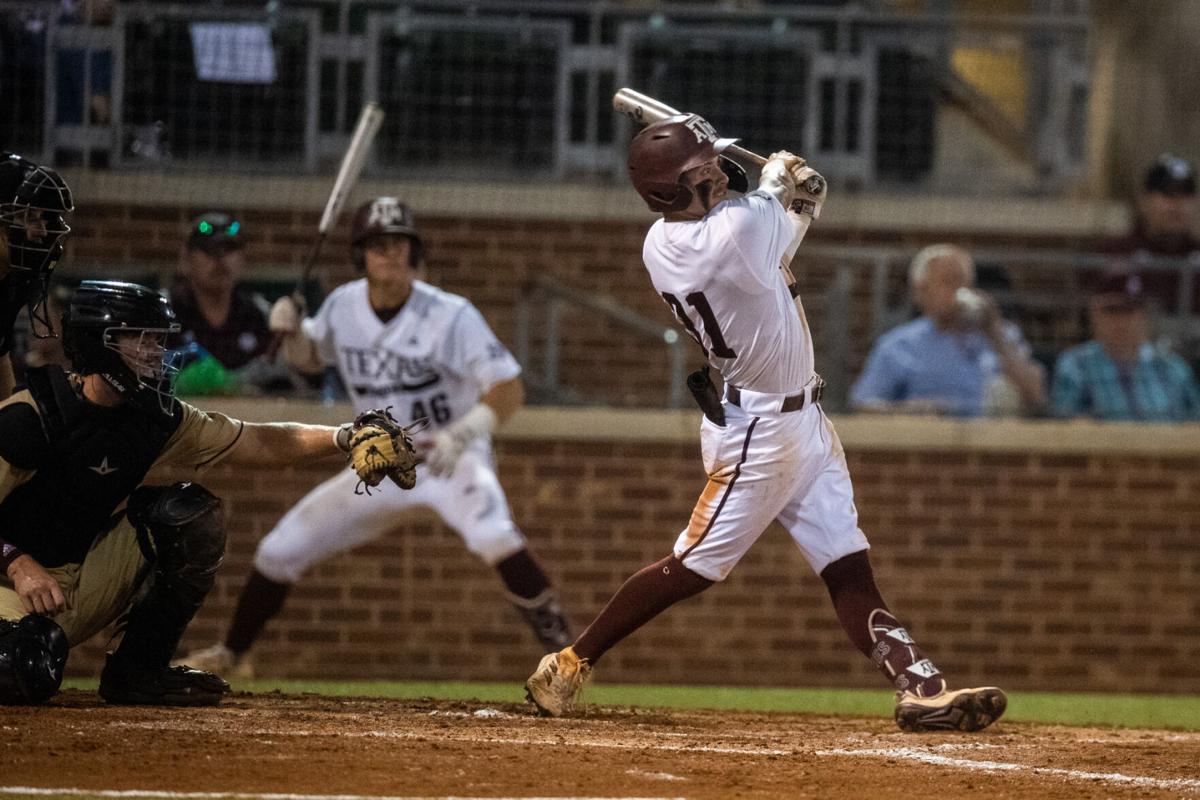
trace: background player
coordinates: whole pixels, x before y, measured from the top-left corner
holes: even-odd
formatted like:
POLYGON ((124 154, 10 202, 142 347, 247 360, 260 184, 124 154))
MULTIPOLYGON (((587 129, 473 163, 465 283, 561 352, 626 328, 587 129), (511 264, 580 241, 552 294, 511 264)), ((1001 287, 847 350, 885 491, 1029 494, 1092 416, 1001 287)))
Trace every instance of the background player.
POLYGON ((529 697, 543 714, 558 716, 571 708, 593 665, 607 650, 674 603, 694 595, 725 578, 773 519, 778 519, 827 586, 840 622, 854 645, 874 661, 897 689, 896 719, 902 730, 983 729, 1004 712, 1006 696, 994 687, 949 691, 943 678, 888 609, 877 588, 867 554, 869 544, 859 528, 850 479, 840 441, 818 404, 824 383, 815 372, 811 335, 787 265, 825 198, 825 181, 795 155, 776 152, 763 168, 758 189, 738 199, 726 199, 730 179, 720 152, 734 140, 721 139, 702 117, 681 115, 645 127, 628 147, 631 182, 652 210, 663 213, 646 236, 642 255, 652 283, 725 381, 724 403, 707 408, 701 431, 701 450, 708 483, 669 556, 630 577, 572 647, 546 656, 526 684, 529 697))
POLYGON ((365 277, 340 286, 328 296, 314 317, 301 321, 293 302, 285 297, 272 308, 271 327, 286 334, 281 353, 294 367, 312 374, 334 364, 357 408, 391 407, 401 424, 427 418, 430 430, 416 441, 425 461, 416 488, 410 492, 384 491, 369 504, 353 502, 354 476, 340 473, 306 495, 259 544, 252 573, 242 591, 226 641, 179 659, 194 666, 249 677, 250 663, 244 658, 268 620, 280 610, 290 587, 319 561, 383 535, 400 523, 406 510, 421 505, 432 509, 463 538, 469 550, 497 570, 510 598, 547 652, 570 644, 571 636, 556 593, 510 516, 507 500, 494 471, 490 433, 524 403, 520 367, 469 301, 417 279, 424 262, 423 246, 409 206, 391 197, 380 197, 361 206, 354 216, 352 234, 353 258, 365 277))
POLYGON ((0 156, 0 401, 10 395, 14 385, 12 363, 7 357, 14 345, 14 324, 23 307, 29 309, 31 334, 46 338, 54 334, 46 312, 51 274, 63 252, 65 240, 70 230, 65 218, 73 209, 72 195, 65 182, 55 171, 12 153, 2 152, 0 156))
MULTIPOLYGON (((166 356, 168 338, 180 329, 167 300, 146 287, 124 282, 84 281, 64 314, 63 345, 75 372, 69 375, 56 365, 27 370, 28 387, 0 405, 0 704, 44 702, 58 690, 69 647, 79 644, 123 616, 122 642, 108 657, 100 679, 100 694, 111 704, 216 705, 229 686, 209 672, 167 666, 183 632, 211 588, 224 551, 225 531, 220 501, 197 483, 142 483, 154 470, 171 467, 197 473, 220 461, 247 466, 279 466, 333 456, 350 450, 356 437, 373 434, 372 429, 275 423, 251 424, 198 410, 173 398, 166 356)), ((380 478, 370 469, 363 480, 380 478)))

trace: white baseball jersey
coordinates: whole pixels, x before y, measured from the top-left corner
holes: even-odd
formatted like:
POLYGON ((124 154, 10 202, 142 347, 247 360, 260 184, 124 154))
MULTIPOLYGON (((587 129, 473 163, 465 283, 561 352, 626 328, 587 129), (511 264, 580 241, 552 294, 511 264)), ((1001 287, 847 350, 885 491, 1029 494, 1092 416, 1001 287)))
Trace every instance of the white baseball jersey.
POLYGON ((317 343, 322 360, 336 367, 357 411, 393 406, 393 414, 403 425, 425 417, 434 428, 442 427, 461 417, 479 401, 480 396, 495 384, 518 376, 521 368, 506 348, 501 344, 476 308, 465 298, 441 290, 425 282, 415 280, 411 296, 397 315, 387 323, 381 321, 370 306, 365 278, 340 285, 326 299, 315 316, 303 321, 303 332, 317 343))
MULTIPOLYGON (((417 280, 402 310, 387 323, 381 322, 369 304, 365 278, 341 285, 328 296, 314 317, 304 320, 303 332, 316 342, 323 361, 336 367, 358 411, 393 406, 393 415, 404 424, 426 417, 434 428, 448 425, 474 406, 492 385, 518 376, 521 368, 468 300, 417 280)), ((463 538, 469 550, 492 566, 526 547, 525 540, 511 518, 508 503, 492 464, 490 441, 478 438, 467 447, 450 476, 434 476, 419 464, 417 485, 406 492, 385 481, 369 500, 354 495, 358 477, 346 468, 308 493, 260 543, 255 558, 255 569, 272 580, 294 584, 317 562, 386 534, 414 506, 432 509, 463 538)))
POLYGON ((801 393, 815 376, 811 334, 787 286, 779 265, 795 231, 778 199, 756 190, 743 197, 721 202, 699 221, 656 222, 647 235, 642 254, 653 284, 688 332, 701 344, 711 365, 733 386, 776 401, 759 405, 772 411, 753 413, 726 401, 724 426, 704 418, 701 423, 701 453, 708 481, 693 510, 690 522, 675 541, 674 553, 687 568, 710 580, 722 581, 772 521, 779 521, 795 541, 811 567, 818 573, 835 560, 870 547, 858 526, 852 487, 840 441, 818 405, 808 402, 795 411, 782 411, 782 398, 801 393))
POLYGON ((659 219, 647 233, 642 256, 655 287, 690 334, 702 345, 711 364, 729 383, 743 389, 788 395, 798 393, 813 377, 814 359, 810 332, 798 314, 780 269, 780 261, 795 232, 783 207, 772 195, 756 190, 741 198, 725 200, 699 221, 669 222, 659 219))

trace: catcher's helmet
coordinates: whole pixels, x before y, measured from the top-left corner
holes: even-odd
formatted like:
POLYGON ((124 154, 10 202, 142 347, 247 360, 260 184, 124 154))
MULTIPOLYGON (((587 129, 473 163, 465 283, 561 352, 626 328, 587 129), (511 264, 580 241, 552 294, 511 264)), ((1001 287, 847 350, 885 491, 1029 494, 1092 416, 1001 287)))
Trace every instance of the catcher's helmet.
POLYGON ((13 153, 3 152, 0 156, 0 225, 7 239, 9 266, 14 272, 12 278, 20 283, 18 291, 25 294, 31 321, 39 323, 31 326, 34 334, 40 338, 48 338, 54 334, 45 309, 51 273, 63 253, 65 240, 70 231, 64 217, 73 210, 72 195, 64 180, 54 171, 13 153))
MULTIPOLYGON (((628 167, 633 185, 652 211, 663 212, 681 211, 692 203, 693 189, 679 180, 684 173, 716 158, 737 139, 719 138, 711 124, 696 114, 680 114, 646 126, 634 136, 629 146, 628 167)), ((748 186, 745 171, 735 162, 721 155, 718 163, 729 178, 729 187, 735 191, 745 192, 748 186)))
POLYGON ((83 281, 77 290, 63 316, 63 348, 74 369, 82 375, 100 374, 107 383, 127 399, 170 415, 174 409, 172 380, 177 372, 166 349, 169 336, 181 330, 175 314, 166 298, 149 288, 136 284, 117 281, 83 281))
POLYGON ((372 237, 388 235, 403 235, 408 237, 411 243, 410 256, 410 266, 416 268, 422 263, 424 255, 422 241, 416 227, 413 212, 407 204, 394 197, 384 196, 369 201, 360 206, 355 213, 352 223, 351 235, 352 249, 355 264, 360 269, 365 269, 365 261, 363 253, 366 241, 372 237))

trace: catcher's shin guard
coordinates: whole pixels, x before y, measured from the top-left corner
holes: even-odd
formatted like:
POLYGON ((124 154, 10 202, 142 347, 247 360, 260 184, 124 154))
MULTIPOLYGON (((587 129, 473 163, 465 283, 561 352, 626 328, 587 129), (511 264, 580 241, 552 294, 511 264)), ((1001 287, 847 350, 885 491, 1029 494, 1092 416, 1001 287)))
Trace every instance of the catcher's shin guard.
POLYGON ((18 621, 0 620, 0 705, 41 704, 50 699, 59 689, 69 651, 67 637, 61 628, 50 618, 36 614, 30 614, 18 621))
POLYGON ((166 667, 184 631, 213 585, 225 548, 224 517, 220 500, 201 486, 191 483, 179 483, 171 486, 141 487, 132 494, 128 506, 128 519, 135 526, 144 555, 154 565, 149 587, 128 613, 123 640, 112 658, 145 669, 162 669, 166 667))
POLYGON ((567 647, 573 643, 574 639, 566 616, 561 607, 557 593, 553 589, 547 588, 534 598, 523 598, 510 594, 509 597, 514 606, 531 629, 546 653, 552 653, 567 647))

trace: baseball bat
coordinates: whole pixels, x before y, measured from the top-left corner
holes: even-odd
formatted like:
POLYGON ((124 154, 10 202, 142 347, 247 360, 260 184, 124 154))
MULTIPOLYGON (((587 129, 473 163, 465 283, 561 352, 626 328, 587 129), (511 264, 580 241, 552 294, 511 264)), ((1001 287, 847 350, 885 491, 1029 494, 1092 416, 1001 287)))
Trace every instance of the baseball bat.
MULTIPOLYGON (((660 101, 629 88, 625 87, 618 90, 613 97, 613 106, 614 110, 640 124, 647 125, 683 113, 660 101)), ((726 148, 724 153, 759 166, 764 165, 768 159, 739 145, 733 144, 726 148)))
MULTIPOLYGON (((306 258, 299 278, 291 295, 297 306, 302 307, 305 287, 316 264, 320 251, 329 231, 333 227, 357 181, 371 144, 383 121, 384 113, 380 106, 373 102, 368 102, 362 108, 348 148, 342 159, 332 190, 327 200, 317 228, 317 234, 306 258)), ((267 349, 266 357, 273 362, 282 343, 283 336, 276 333, 267 349)))
POLYGON ((343 157, 337 176, 318 225, 317 236, 305 262, 300 278, 293 293, 294 296, 302 296, 304 287, 310 276, 329 230, 335 223, 357 181, 371 144, 381 125, 385 113, 378 104, 369 101, 361 110, 349 147, 343 157))

